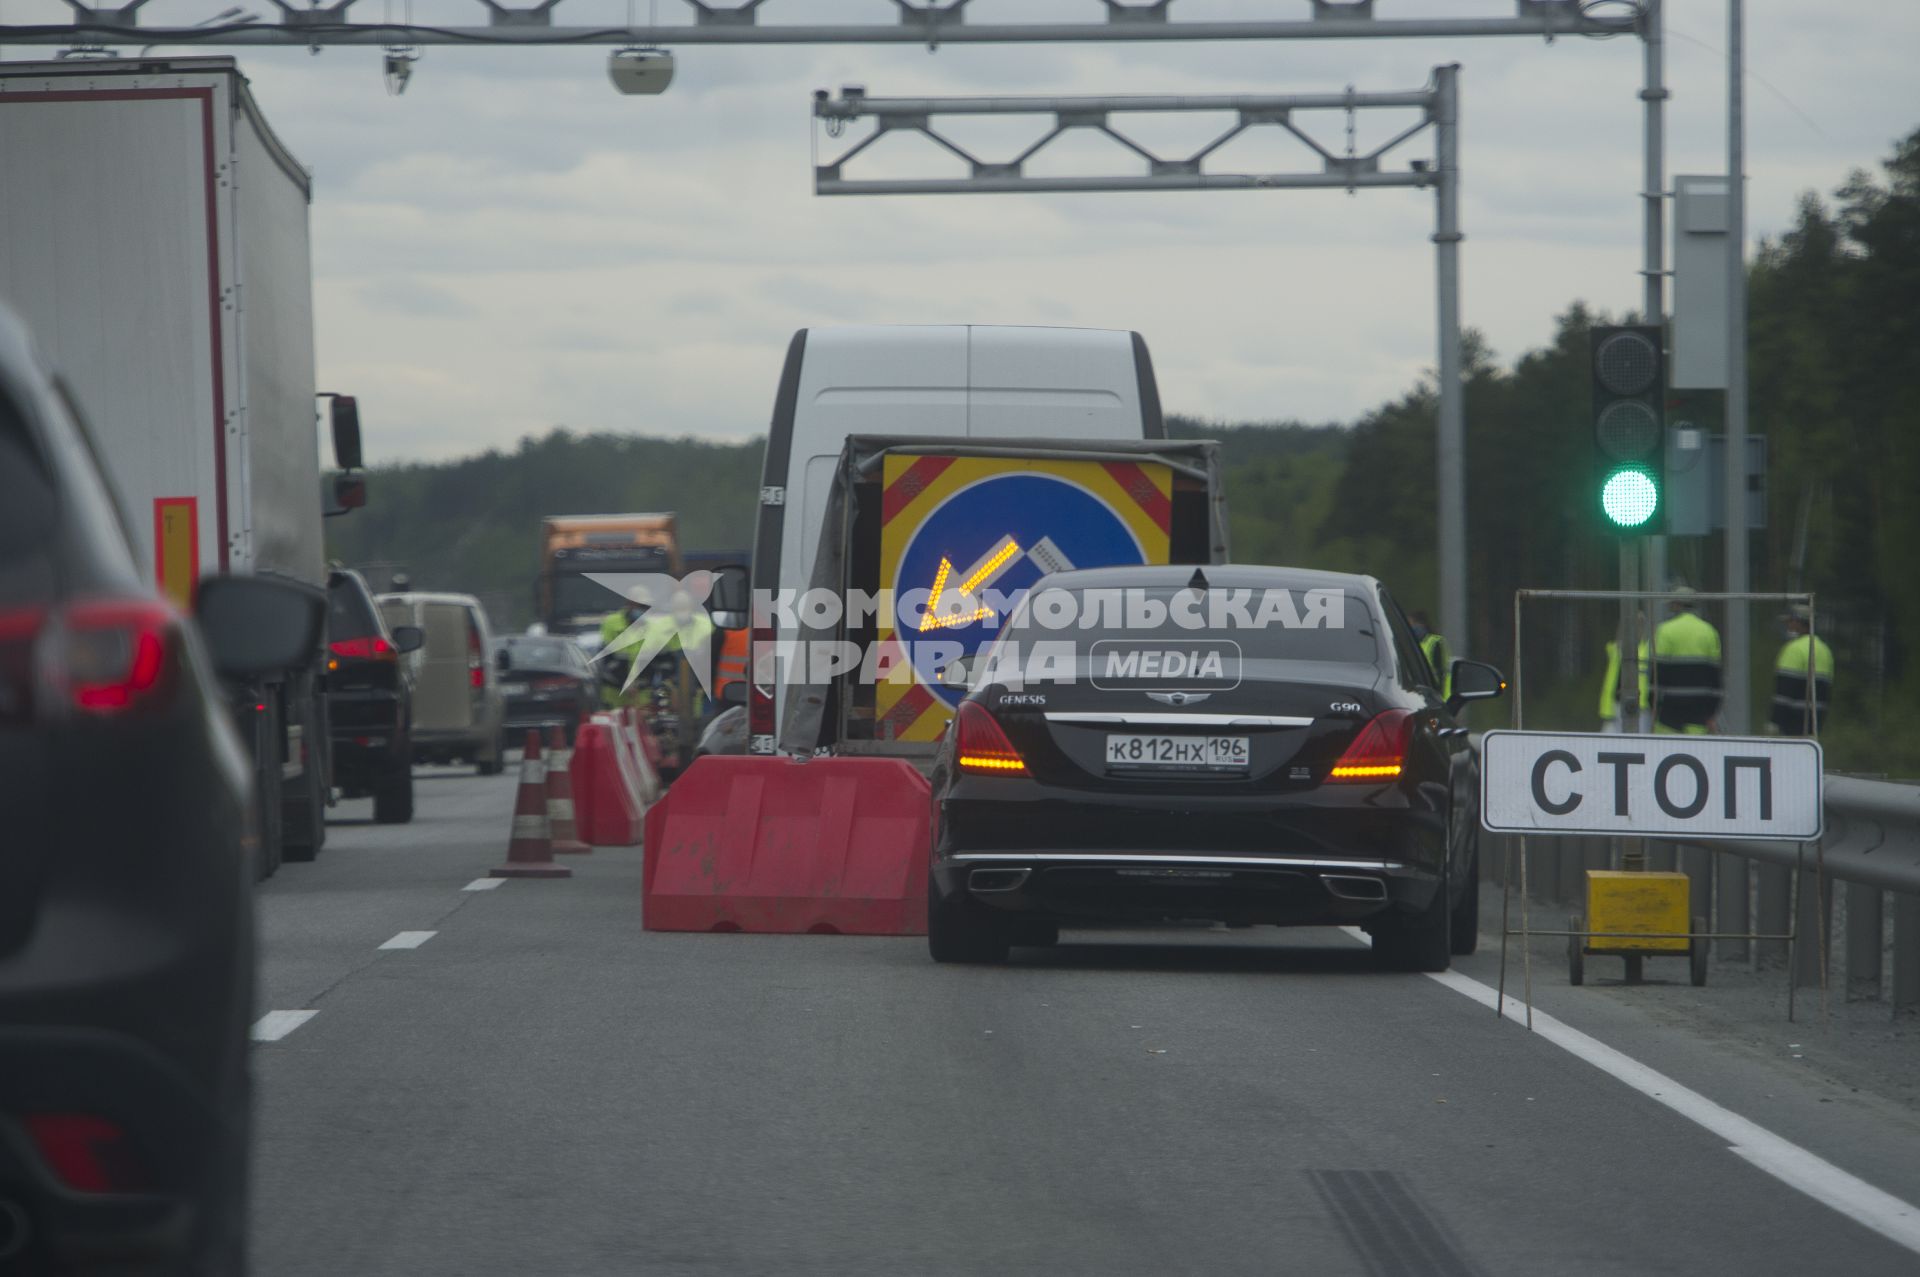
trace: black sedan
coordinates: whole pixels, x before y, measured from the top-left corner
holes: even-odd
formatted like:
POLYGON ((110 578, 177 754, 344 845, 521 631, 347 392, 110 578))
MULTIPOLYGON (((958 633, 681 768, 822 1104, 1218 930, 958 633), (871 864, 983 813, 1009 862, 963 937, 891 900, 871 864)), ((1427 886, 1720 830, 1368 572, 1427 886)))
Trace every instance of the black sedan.
POLYGON ((230 714, 230 698, 252 680, 299 663, 319 642, 325 602, 317 588, 262 578, 212 577, 199 583, 192 621, 143 581, 138 558, 69 401, 34 359, 16 322, 0 310, 0 777, 0 1131, 0 1272, 233 1275, 245 1271, 249 1024, 253 1015, 254 885, 260 841, 252 762, 230 714))
POLYGON ((580 725, 599 708, 599 680, 580 647, 568 638, 543 635, 518 635, 499 640, 495 645, 496 663, 505 699, 505 720, 509 741, 518 743, 527 728, 562 727, 570 744, 580 725))
POLYGON ((929 889, 929 949, 938 962, 999 962, 1013 945, 1053 943, 1062 927, 1193 921, 1248 925, 1357 925, 1371 933, 1377 957, 1389 967, 1436 972, 1475 946, 1478 904, 1477 761, 1456 714, 1463 702, 1499 695, 1506 685, 1492 666, 1455 661, 1452 698, 1444 701, 1401 609, 1373 578, 1260 566, 1103 568, 1055 574, 1038 581, 986 651, 965 666, 971 689, 947 729, 932 777, 935 829, 929 889))

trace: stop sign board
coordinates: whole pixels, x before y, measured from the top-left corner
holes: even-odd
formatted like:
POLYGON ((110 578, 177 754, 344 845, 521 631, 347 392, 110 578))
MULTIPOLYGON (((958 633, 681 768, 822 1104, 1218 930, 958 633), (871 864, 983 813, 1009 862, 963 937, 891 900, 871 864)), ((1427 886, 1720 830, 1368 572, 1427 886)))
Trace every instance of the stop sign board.
POLYGON ((1805 842, 1823 834, 1822 753, 1813 740, 1685 735, 1633 735, 1491 731, 1482 740, 1482 827, 1492 832, 1651 836, 1685 841, 1739 838, 1805 842))

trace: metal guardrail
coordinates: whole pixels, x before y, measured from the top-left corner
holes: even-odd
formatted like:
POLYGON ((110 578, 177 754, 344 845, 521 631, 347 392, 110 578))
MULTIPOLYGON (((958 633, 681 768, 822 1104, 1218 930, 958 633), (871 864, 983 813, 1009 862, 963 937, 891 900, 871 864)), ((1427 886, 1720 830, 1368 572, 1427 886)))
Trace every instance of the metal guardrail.
MULTIPOLYGON (((1920 894, 1920 786, 1828 774, 1824 782, 1827 830, 1823 851, 1825 873, 1828 877, 1899 893, 1920 894)), ((1786 843, 1734 840, 1716 842, 1716 849, 1735 852, 1757 861, 1792 868, 1796 862, 1797 846, 1786 843)))
MULTIPOLYGON (((1886 1001, 1895 1014, 1920 1012, 1920 785, 1829 774, 1824 781, 1827 833, 1819 845, 1719 839, 1711 847, 1656 843, 1655 859, 1675 862, 1694 877, 1695 913, 1747 918, 1746 900, 1734 901, 1724 915, 1716 896, 1720 875, 1714 872, 1717 855, 1731 855, 1756 862, 1756 926, 1763 932, 1784 932, 1792 925, 1802 939, 1792 959, 1790 977, 1796 987, 1839 989, 1851 1001, 1886 1001), (1845 887, 1836 910, 1833 882, 1845 887)), ((1612 867, 1608 840, 1593 838, 1533 839, 1528 847, 1531 895, 1547 903, 1580 906, 1585 869, 1612 867)), ((1788 958, 1785 944, 1758 942, 1751 955, 1762 964, 1788 958)), ((1483 865, 1500 881, 1509 858, 1499 853, 1483 856, 1483 865)), ((1722 959, 1748 957, 1745 944, 1717 946, 1722 959)))

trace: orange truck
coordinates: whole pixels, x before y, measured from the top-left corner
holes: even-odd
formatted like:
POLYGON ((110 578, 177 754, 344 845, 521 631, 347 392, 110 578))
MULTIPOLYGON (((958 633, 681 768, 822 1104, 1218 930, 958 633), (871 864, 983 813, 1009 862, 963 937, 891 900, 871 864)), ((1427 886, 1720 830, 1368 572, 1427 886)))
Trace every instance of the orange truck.
POLYGON ((666 512, 551 516, 543 519, 541 567, 537 582, 536 615, 550 634, 570 636, 591 650, 598 647, 601 621, 621 604, 621 597, 591 577, 601 573, 658 573, 678 577, 683 569, 675 514, 666 512))

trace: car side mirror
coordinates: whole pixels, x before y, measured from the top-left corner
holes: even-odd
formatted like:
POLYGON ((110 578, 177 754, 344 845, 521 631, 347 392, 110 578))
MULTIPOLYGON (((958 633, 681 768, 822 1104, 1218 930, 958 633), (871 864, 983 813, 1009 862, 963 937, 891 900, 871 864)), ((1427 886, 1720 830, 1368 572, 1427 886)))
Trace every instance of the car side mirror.
POLYGON ((363 465, 360 427, 356 398, 348 395, 334 395, 330 401, 330 423, 336 467, 341 470, 353 470, 363 465))
POLYGON ((1495 667, 1486 663, 1462 659, 1454 661, 1451 668, 1451 694, 1448 699, 1449 709, 1457 709, 1467 702, 1497 698, 1507 690, 1507 684, 1502 673, 1495 667))
POLYGON ((320 589, 293 581, 256 576, 230 575, 204 578, 198 585, 194 611, 201 632, 217 672, 229 680, 244 681, 287 670, 304 662, 319 646, 326 613, 326 597, 320 589))
POLYGON ((418 650, 424 643, 424 632, 420 627, 408 625, 392 627, 393 645, 397 653, 404 654, 418 650))
POLYGON ((748 698, 748 691, 747 684, 742 680, 735 679, 722 688, 719 699, 721 704, 725 706, 743 706, 747 704, 748 698))
POLYGON ((513 669, 510 650, 503 648, 496 655, 496 669, 503 672, 513 669))
POLYGON ((713 583, 707 602, 708 614, 717 630, 735 631, 747 628, 749 624, 750 593, 748 572, 744 566, 734 565, 715 570, 713 583))

